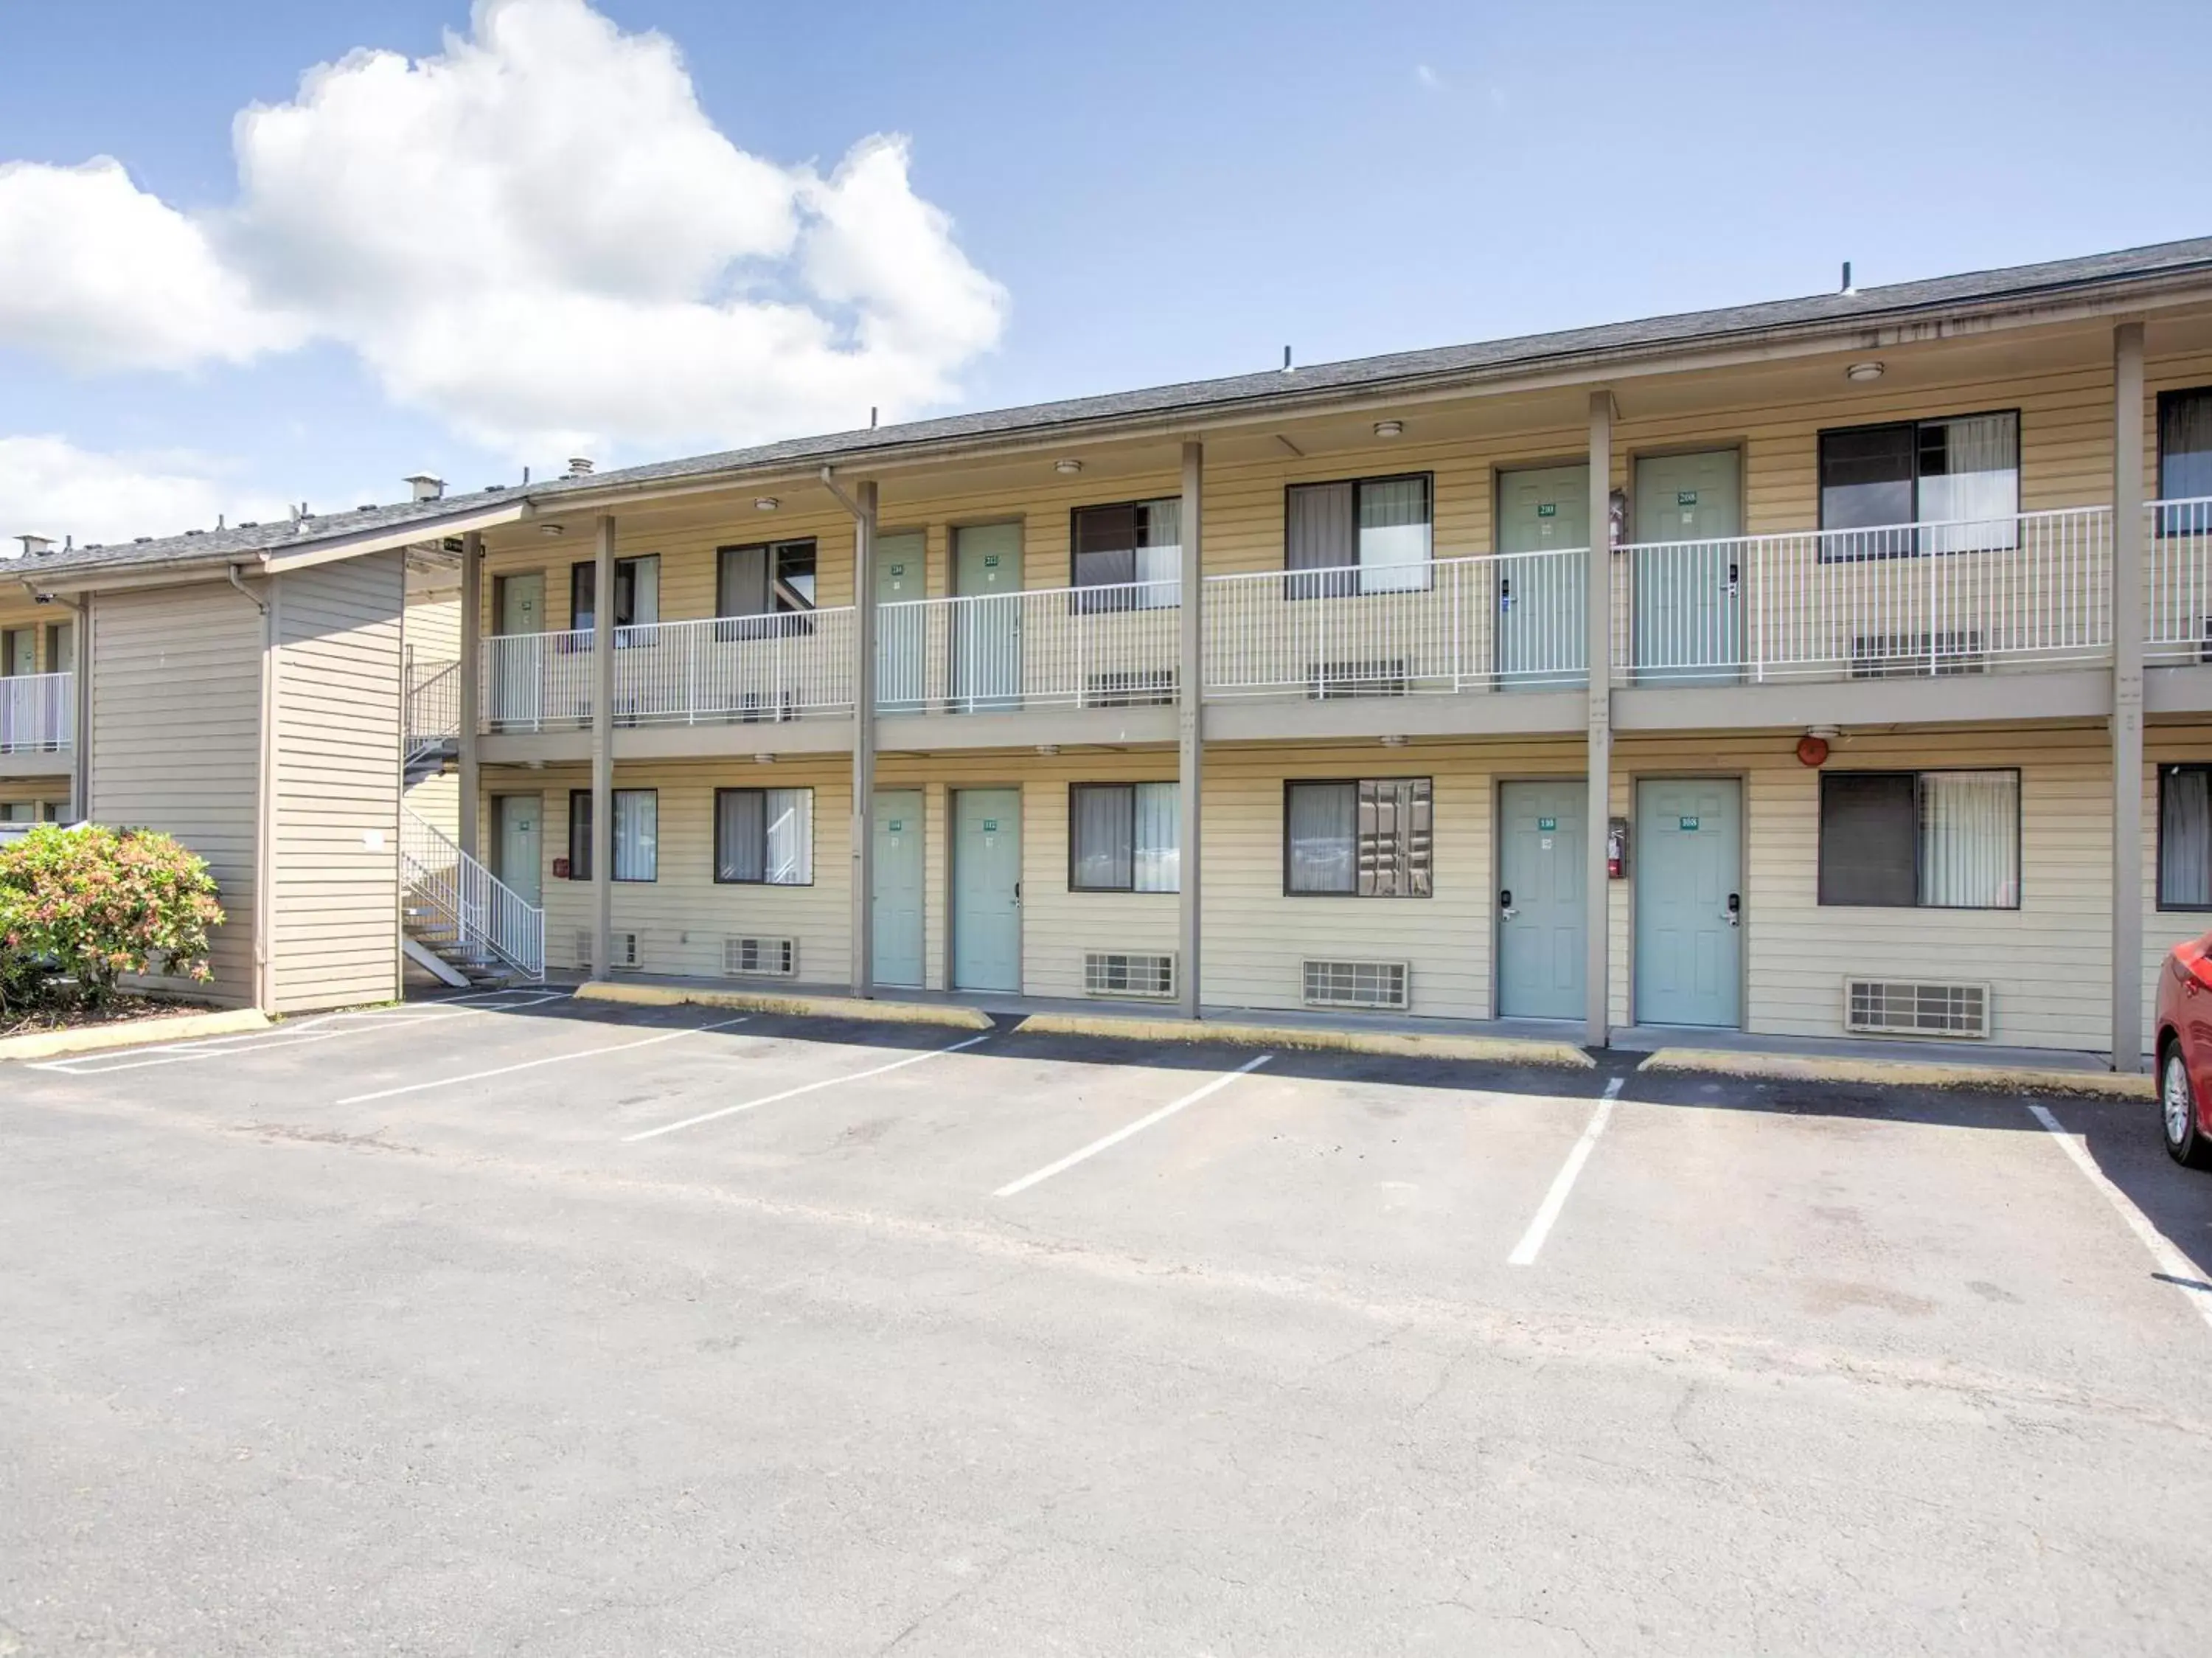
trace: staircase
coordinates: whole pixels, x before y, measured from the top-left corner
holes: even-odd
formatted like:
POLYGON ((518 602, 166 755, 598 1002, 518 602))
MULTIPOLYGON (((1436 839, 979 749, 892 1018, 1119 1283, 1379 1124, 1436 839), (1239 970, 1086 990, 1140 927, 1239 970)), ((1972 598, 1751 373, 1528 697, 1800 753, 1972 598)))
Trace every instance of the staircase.
POLYGON ((400 830, 403 930, 428 968, 432 960, 442 966, 441 979, 482 989, 544 979, 544 911, 526 903, 428 820, 403 807, 400 830))
POLYGON ((459 729, 459 664, 448 661, 417 661, 410 650, 406 659, 406 728, 404 742, 403 786, 410 788, 441 771, 458 753, 459 729))

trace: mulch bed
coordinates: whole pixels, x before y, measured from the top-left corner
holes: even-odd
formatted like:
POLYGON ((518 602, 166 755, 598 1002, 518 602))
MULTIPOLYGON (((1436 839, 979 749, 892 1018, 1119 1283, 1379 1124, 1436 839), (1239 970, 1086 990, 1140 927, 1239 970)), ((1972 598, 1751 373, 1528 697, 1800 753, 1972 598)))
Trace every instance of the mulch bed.
POLYGON ((0 1013, 0 1038, 118 1023, 149 1018, 211 1011, 207 1004, 124 994, 95 1009, 68 1004, 45 1005, 21 1011, 0 1013))

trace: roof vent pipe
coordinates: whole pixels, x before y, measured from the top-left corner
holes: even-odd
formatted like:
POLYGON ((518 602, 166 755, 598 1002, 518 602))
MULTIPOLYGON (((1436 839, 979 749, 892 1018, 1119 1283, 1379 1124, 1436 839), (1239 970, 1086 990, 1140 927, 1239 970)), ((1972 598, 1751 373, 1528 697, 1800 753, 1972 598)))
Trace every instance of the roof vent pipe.
POLYGON ((584 457, 571 457, 568 461, 569 475, 573 477, 582 477, 590 475, 594 471, 594 463, 591 459, 584 457))
POLYGON ((1842 263, 1842 270, 1840 292, 1845 296, 1854 296, 1856 292, 1852 277, 1852 265, 1850 261, 1846 260, 1842 263))
POLYGON ((408 476, 404 481, 410 485, 411 499, 416 502, 429 501, 442 498, 445 488, 445 480, 434 475, 425 473, 408 476))
POLYGON ((1292 358, 1291 347, 1285 344, 1283 352, 1282 373, 1292 372, 1292 358))

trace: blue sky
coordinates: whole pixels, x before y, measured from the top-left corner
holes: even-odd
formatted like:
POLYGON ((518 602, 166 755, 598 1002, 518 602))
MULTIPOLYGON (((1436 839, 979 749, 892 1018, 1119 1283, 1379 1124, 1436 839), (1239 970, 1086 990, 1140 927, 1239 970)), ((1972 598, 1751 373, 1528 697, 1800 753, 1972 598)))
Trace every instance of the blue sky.
MULTIPOLYGON (((518 335, 545 364, 485 403, 432 341, 466 355, 477 318, 505 315, 505 289, 395 359, 379 344, 417 298, 333 292, 330 276, 297 277, 319 231, 297 203, 225 230, 241 198, 232 119, 245 107, 296 100, 303 70, 363 46, 428 58, 471 27, 467 0, 367 4, 0 3, 0 48, 11 93, 0 105, 0 161, 64 168, 113 155, 151 210, 215 227, 221 265, 255 287, 253 308, 174 322, 158 351, 138 332, 73 354, 52 344, 65 327, 100 328, 74 277, 41 310, 0 308, 0 444, 38 436, 118 468, 82 479, 0 466, 0 528, 122 532, 117 513, 391 498, 403 473, 427 466, 467 487, 559 463, 570 430, 605 464, 866 420, 872 386, 900 413, 985 406, 1247 369, 1275 363, 1285 341, 1307 362, 1824 290, 1850 257, 1862 285, 2212 233, 2201 125, 2172 69, 2212 58, 2212 6, 1884 5, 1854 8, 1399 5, 759 6, 688 0, 594 0, 623 35, 657 30, 676 45, 701 117, 746 156, 829 177, 869 134, 906 135, 904 190, 951 218, 942 236, 898 221, 944 280, 810 293, 808 266, 749 258, 672 300, 647 268, 609 277, 635 319, 664 304, 720 305, 733 293, 809 306, 836 332, 874 316, 902 342, 880 364, 793 349, 771 373, 734 354, 730 377, 769 388, 726 399, 696 384, 652 409, 617 396, 622 344, 589 386, 562 379, 544 333, 518 335), (258 351, 236 344, 278 302, 310 313, 297 344, 274 322, 258 351), (131 493, 146 473, 203 487, 131 493)), ((380 168, 380 143, 334 139, 300 188, 337 199, 380 168)), ((536 236, 560 240, 567 169, 520 169, 536 236)), ((549 98, 577 144, 612 124, 651 125, 617 99, 549 98)), ((862 259, 878 222, 856 190, 846 251, 862 259)), ((434 269, 442 235, 476 242, 449 203, 420 253, 434 269)), ((118 306, 170 307, 156 267, 118 306)), ((668 220, 605 232, 609 248, 653 242, 668 220)), ((9 282, 7 198, 0 193, 0 283, 9 282)), ((386 245, 412 215, 373 212, 386 245)))

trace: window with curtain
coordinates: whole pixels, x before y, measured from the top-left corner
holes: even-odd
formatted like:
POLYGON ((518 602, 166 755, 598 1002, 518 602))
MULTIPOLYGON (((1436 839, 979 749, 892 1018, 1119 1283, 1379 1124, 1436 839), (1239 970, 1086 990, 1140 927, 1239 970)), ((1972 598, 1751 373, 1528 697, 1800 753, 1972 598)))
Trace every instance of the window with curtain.
POLYGON ((1075 606, 1079 613, 1171 607, 1179 603, 1181 498, 1164 497, 1144 501, 1075 509, 1071 517, 1072 584, 1078 589, 1110 588, 1110 592, 1078 592, 1075 606))
POLYGON ((1428 473, 1288 486, 1285 494, 1285 550, 1287 598, 1312 598, 1425 589, 1431 582, 1432 533, 1431 480, 1428 473))
POLYGON ((784 619, 817 608, 817 547, 813 538, 717 548, 716 637, 722 640, 773 637, 809 625, 784 619))
MULTIPOLYGON (((2212 387, 2160 393, 2158 399, 2159 497, 2165 502, 2201 501, 2212 497, 2212 387)), ((2202 509, 2170 509, 2160 515, 2158 532, 2161 536, 2203 533, 2212 513, 2202 509)))
POLYGON ((1823 772, 1820 780, 1819 902, 1824 905, 1990 909, 2017 909, 2020 905, 2020 775, 2009 769, 1882 773, 1823 772))
POLYGON ((2191 764, 2161 766, 2160 770, 2157 902, 2161 910, 2212 910, 2212 765, 2191 764))
POLYGON ((2008 411, 1824 431, 1818 437, 1821 530, 1851 533, 1831 535, 1823 541, 1823 562, 2008 549, 2019 545, 2019 416, 2008 411))
MULTIPOLYGON (((657 880, 657 790, 649 789, 617 789, 613 792, 613 881, 620 882, 651 882, 657 880)), ((592 881, 592 795, 589 789, 570 790, 568 820, 568 879, 580 881, 592 881)))
MULTIPOLYGON (((659 624, 659 555, 644 555, 616 560, 614 570, 614 625, 617 630, 652 627, 659 624)), ((596 625, 596 563, 586 559, 572 564, 570 628, 588 632, 596 625)))
POLYGON ((1295 895, 1334 895, 1385 898, 1428 898, 1432 891, 1432 786, 1428 777, 1291 783, 1285 785, 1284 855, 1285 893, 1295 895))
POLYGON ((718 789, 715 797, 715 881, 720 883, 805 886, 812 884, 811 849, 812 789, 718 789))
POLYGON ((1173 783, 1070 785, 1070 889, 1098 892, 1174 893, 1179 891, 1179 784, 1173 783))

